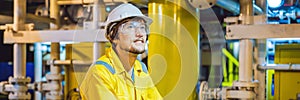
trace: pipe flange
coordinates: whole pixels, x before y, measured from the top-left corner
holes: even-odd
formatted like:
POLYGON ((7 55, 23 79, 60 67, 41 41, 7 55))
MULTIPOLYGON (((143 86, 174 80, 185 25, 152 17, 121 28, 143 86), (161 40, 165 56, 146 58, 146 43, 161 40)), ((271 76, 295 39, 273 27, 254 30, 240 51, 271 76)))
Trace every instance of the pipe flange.
POLYGON ((14 83, 21 83, 26 84, 31 82, 31 78, 30 77, 24 78, 19 77, 15 78, 13 77, 9 77, 9 83, 13 84, 14 83))
POLYGON ((13 92, 9 94, 8 99, 12 100, 10 99, 17 100, 31 100, 31 94, 26 92, 27 93, 17 92, 15 93, 13 92))
POLYGON ((45 64, 50 65, 54 65, 54 61, 57 59, 53 59, 51 60, 47 60, 47 63, 45 64))
POLYGON ((7 95, 9 93, 5 91, 5 85, 8 85, 8 82, 6 81, 2 81, 4 82, 0 82, 0 93, 3 94, 7 95))
POLYGON ((63 75, 59 74, 47 74, 46 77, 47 80, 50 81, 58 81, 63 80, 63 75))
POLYGON ((47 94, 46 92, 46 100, 62 100, 63 98, 63 94, 55 92, 55 93, 48 92, 47 94))
POLYGON ((206 100, 207 98, 207 94, 205 94, 209 92, 208 85, 209 84, 205 81, 202 81, 204 82, 201 82, 200 86, 199 95, 200 100, 206 100))
POLYGON ((35 89, 40 92, 43 92, 43 87, 42 89, 43 85, 44 84, 47 82, 38 82, 36 83, 35 84, 36 88, 35 89))
POLYGON ((232 87, 236 87, 249 88, 253 88, 258 87, 258 82, 254 81, 256 82, 243 82, 239 81, 237 82, 233 82, 233 83, 232 87))
POLYGON ((188 0, 188 1, 193 7, 198 8, 201 10, 204 10, 210 8, 216 4, 216 0, 188 0))
POLYGON ((22 85, 18 85, 8 84, 9 85, 5 85, 5 91, 12 92, 27 92, 28 89, 27 86, 22 85))

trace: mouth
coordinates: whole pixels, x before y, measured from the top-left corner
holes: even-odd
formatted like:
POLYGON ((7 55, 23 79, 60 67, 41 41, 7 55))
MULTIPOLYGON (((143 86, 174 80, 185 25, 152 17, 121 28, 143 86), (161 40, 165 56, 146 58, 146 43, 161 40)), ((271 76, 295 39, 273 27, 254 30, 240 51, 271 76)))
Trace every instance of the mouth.
POLYGON ((144 43, 144 40, 140 39, 136 39, 138 40, 134 40, 134 43, 144 43))

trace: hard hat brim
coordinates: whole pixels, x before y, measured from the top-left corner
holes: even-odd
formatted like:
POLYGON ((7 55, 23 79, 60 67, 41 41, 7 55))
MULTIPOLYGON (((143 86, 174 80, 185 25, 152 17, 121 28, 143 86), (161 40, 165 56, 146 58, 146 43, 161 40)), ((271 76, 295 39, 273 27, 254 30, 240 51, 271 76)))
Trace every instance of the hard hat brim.
POLYGON ((127 16, 129 17, 125 17, 122 19, 112 21, 106 22, 106 26, 107 25, 110 23, 120 21, 127 18, 132 17, 138 17, 143 19, 147 25, 152 25, 150 24, 154 21, 152 19, 146 16, 127 16))
POLYGON ((147 25, 149 25, 154 21, 152 19, 146 16, 137 16, 135 17, 139 17, 145 20, 147 25))

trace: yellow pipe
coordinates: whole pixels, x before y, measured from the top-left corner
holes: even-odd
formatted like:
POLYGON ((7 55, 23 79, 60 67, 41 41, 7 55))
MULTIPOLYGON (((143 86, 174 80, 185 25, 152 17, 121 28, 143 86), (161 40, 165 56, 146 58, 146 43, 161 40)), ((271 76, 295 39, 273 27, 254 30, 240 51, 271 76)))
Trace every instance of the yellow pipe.
POLYGON ((161 0, 150 0, 148 7, 149 11, 149 15, 154 21, 152 25, 150 26, 148 64, 153 70, 151 76, 158 89, 162 96, 166 99, 174 100, 175 99, 179 100, 186 99, 195 99, 196 95, 194 91, 198 79, 199 71, 198 73, 199 67, 198 39, 199 31, 199 25, 198 20, 199 16, 194 16, 199 14, 199 12, 188 5, 185 0, 175 0, 171 1, 161 0))
POLYGON ((274 75, 275 77, 274 73, 275 75, 275 71, 273 70, 267 70, 266 74, 267 72, 267 77, 266 75, 267 79, 266 77, 267 81, 266 82, 267 86, 267 90, 266 88, 267 92, 267 96, 266 99, 269 100, 274 100, 274 96, 272 96, 272 90, 271 92, 272 88, 272 76, 274 75))
POLYGON ((228 82, 228 76, 226 64, 226 57, 224 56, 222 56, 222 61, 223 65, 222 63, 223 68, 224 82, 228 82))
MULTIPOLYGON (((64 95, 64 99, 67 100, 67 97, 70 92, 73 89, 78 87, 78 82, 76 80, 76 71, 75 73, 73 65, 69 65, 64 67, 65 71, 65 77, 64 81, 65 79, 64 95)), ((73 56, 72 58, 72 46, 71 44, 67 44, 66 47, 66 60, 72 60, 73 56)))
POLYGON ((239 66, 239 63, 237 59, 229 52, 224 48, 222 50, 223 54, 237 66, 239 66))
MULTIPOLYGON (((226 50, 228 49, 223 48, 222 51, 224 55, 228 58, 228 74, 229 72, 228 77, 229 77, 228 82, 227 84, 227 81, 225 81, 226 83, 222 84, 224 85, 229 86, 233 85, 231 84, 233 81, 234 80, 238 80, 238 75, 233 74, 233 65, 234 63, 237 67, 236 71, 237 70, 238 70, 239 63, 237 59, 228 51, 226 50)), ((223 67, 223 68, 225 71, 223 71, 224 73, 224 77, 227 77, 226 69, 226 67, 223 67)))
POLYGON ((229 70, 229 82, 233 82, 234 78, 233 67, 233 63, 230 59, 228 62, 229 70))

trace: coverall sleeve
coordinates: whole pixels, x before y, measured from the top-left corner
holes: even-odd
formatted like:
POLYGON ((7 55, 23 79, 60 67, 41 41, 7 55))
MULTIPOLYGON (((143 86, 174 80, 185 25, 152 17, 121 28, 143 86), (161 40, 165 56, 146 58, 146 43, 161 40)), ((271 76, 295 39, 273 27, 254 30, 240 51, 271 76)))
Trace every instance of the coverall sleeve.
POLYGON ((105 67, 101 65, 97 65, 92 68, 91 68, 86 75, 86 76, 80 87, 80 92, 83 100, 116 100, 116 96, 113 90, 112 75, 107 69, 104 69, 105 67))

